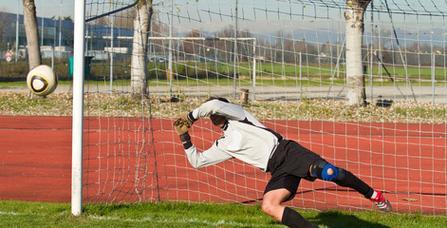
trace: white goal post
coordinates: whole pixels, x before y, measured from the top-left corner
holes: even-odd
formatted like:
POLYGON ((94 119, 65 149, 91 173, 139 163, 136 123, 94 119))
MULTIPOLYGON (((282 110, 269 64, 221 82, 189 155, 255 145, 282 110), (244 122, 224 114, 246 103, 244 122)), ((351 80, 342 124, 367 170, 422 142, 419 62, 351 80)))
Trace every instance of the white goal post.
POLYGON ((80 216, 82 209, 82 165, 83 143, 83 102, 84 68, 84 44, 85 22, 84 24, 85 16, 85 0, 75 0, 74 15, 74 58, 73 81, 73 97, 72 132, 72 174, 71 211, 74 216, 80 216))

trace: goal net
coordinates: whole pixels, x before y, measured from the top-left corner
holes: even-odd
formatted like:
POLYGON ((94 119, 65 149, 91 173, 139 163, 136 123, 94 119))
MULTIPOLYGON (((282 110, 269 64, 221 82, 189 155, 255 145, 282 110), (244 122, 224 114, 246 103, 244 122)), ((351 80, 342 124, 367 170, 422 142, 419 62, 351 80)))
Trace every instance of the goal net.
MULTIPOLYGON (((85 45, 86 61, 90 63, 85 82, 83 200, 87 202, 154 202, 163 201, 259 203, 270 175, 234 159, 196 171, 189 165, 181 144, 172 126, 173 120, 197 107, 210 96, 221 96, 242 105, 268 127, 321 155, 327 160, 350 171, 375 188, 384 191, 396 211, 447 215, 447 86, 446 25, 447 3, 443 1, 420 0, 414 1, 374 0, 365 8, 359 58, 363 73, 365 106, 346 104, 350 89, 349 74, 351 64, 347 59, 346 11, 351 9, 342 1, 305 0, 279 1, 272 0, 258 1, 180 1, 86 0, 85 45)), ((373 209, 373 204, 355 192, 324 181, 308 182, 303 180, 291 205, 304 208, 323 209, 373 209)), ((196 122, 191 130, 192 142, 201 150, 207 149, 222 133, 205 118, 196 122)))

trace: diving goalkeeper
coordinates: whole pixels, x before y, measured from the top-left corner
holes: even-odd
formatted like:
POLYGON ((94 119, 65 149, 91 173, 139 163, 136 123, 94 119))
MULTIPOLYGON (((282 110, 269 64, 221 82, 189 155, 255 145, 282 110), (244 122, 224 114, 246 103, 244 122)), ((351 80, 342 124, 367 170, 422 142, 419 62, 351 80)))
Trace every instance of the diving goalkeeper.
POLYGON ((271 178, 265 188, 262 204, 262 211, 288 227, 315 227, 311 223, 304 219, 299 213, 281 204, 294 198, 301 178, 311 181, 318 179, 333 182, 340 186, 352 188, 375 203, 379 209, 386 212, 391 210, 391 205, 381 192, 375 190, 350 172, 328 162, 318 155, 294 141, 286 139, 276 132, 266 127, 252 115, 237 104, 233 104, 224 98, 211 98, 184 117, 177 119, 174 123, 174 127, 179 135, 189 162, 195 168, 206 167, 233 158, 238 159, 271 174, 271 178), (216 140, 210 148, 202 152, 198 151, 191 141, 188 129, 196 120, 209 116, 213 124, 221 128, 223 132, 223 136, 216 140))

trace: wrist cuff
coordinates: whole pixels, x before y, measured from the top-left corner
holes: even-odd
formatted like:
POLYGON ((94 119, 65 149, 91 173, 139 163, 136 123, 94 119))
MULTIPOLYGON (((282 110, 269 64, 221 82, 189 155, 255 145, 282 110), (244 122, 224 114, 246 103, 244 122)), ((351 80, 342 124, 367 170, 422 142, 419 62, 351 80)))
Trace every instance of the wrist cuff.
POLYGON ((190 148, 191 146, 192 148, 191 138, 188 132, 185 133, 181 135, 180 134, 180 139, 182 143, 185 150, 190 148))
POLYGON ((188 120, 192 123, 194 123, 197 119, 194 118, 192 110, 191 112, 189 112, 187 116, 188 120))

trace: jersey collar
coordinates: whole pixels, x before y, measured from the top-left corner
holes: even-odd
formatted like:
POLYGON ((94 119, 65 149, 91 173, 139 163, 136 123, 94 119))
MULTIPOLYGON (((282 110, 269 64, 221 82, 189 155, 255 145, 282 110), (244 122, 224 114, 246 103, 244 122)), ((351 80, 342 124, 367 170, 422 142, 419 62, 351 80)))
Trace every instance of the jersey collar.
POLYGON ((225 131, 226 129, 227 131, 228 126, 228 122, 226 119, 224 123, 221 128, 221 129, 225 131))

